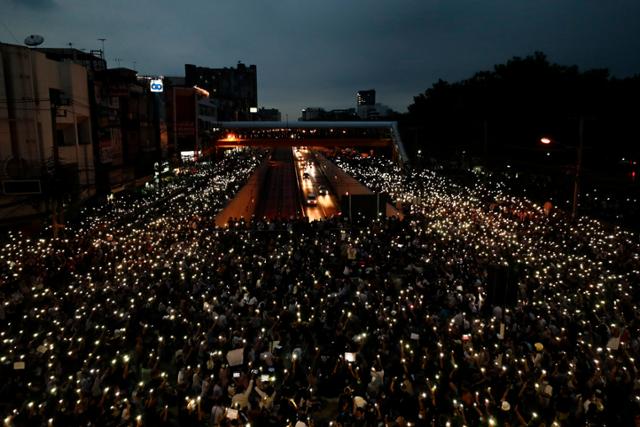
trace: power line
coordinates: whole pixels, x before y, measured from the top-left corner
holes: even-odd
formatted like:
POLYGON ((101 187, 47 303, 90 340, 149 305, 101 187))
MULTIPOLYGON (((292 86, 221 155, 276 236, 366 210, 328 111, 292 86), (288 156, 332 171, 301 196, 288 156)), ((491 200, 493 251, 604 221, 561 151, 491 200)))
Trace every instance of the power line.
POLYGON ((20 44, 20 42, 13 33, 10 29, 5 23, 4 21, 1 21, 2 24, 9 33, 14 40, 16 44, 20 44))

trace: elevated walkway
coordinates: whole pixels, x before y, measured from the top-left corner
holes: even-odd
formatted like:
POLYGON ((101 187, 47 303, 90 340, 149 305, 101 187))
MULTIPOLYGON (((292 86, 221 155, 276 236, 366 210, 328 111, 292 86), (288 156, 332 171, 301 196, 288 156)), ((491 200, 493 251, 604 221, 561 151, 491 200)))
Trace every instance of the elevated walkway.
POLYGON ((393 159, 401 166, 405 166, 410 162, 398 129, 397 122, 391 121, 298 121, 294 122, 252 121, 235 122, 219 122, 214 125, 216 134, 215 140, 215 148, 225 148, 241 146, 308 146, 347 147, 351 146, 382 147, 387 146, 391 147, 393 159))

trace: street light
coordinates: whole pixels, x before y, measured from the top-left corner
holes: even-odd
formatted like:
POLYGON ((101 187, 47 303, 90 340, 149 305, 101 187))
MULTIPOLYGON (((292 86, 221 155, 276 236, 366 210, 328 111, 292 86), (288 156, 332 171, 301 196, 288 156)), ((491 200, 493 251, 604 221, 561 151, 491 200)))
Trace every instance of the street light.
MULTIPOLYGON (((573 199, 571 215, 572 220, 575 220, 577 216, 577 210, 579 191, 579 183, 581 175, 582 162, 583 146, 583 134, 584 122, 582 117, 580 117, 579 124, 579 144, 577 147, 573 146, 566 146, 571 148, 575 148, 577 156, 576 163, 574 179, 574 184, 573 199)), ((547 137, 542 137, 540 140, 541 143, 545 145, 549 145, 554 141, 547 137)))

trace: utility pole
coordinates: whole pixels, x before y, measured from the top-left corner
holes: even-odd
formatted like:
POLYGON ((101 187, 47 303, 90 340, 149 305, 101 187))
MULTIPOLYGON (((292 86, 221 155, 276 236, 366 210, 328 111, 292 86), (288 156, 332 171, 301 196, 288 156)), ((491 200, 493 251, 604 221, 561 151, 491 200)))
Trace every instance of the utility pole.
POLYGON ((59 155, 59 149, 57 137, 57 128, 56 124, 57 120, 57 111, 58 107, 61 103, 61 93, 59 89, 49 89, 50 108, 52 128, 53 173, 53 177, 51 190, 52 202, 52 225, 53 237, 57 238, 59 228, 63 227, 62 220, 63 211, 60 194, 61 189, 59 155))
POLYGON ((577 154, 576 169, 574 183, 573 201, 571 218, 574 220, 577 218, 577 213, 579 194, 579 189, 581 174, 582 161, 584 137, 584 117, 581 115, 579 118, 579 138, 577 150, 577 154))

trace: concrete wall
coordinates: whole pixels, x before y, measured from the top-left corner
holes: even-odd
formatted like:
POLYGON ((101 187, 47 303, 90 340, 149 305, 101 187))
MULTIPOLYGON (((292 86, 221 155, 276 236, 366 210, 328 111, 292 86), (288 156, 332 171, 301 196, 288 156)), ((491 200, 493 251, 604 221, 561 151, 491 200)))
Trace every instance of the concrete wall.
MULTIPOLYGON (((325 175, 333 193, 337 196, 338 200, 344 195, 374 194, 370 189, 358 181, 325 157, 325 156, 317 152, 316 156, 321 172, 325 175)), ((389 204, 387 204, 387 216, 397 216, 402 217, 401 213, 396 208, 389 204)))
POLYGON ((254 214, 259 203, 268 168, 268 164, 270 156, 267 156, 263 162, 251 176, 247 182, 240 190, 237 194, 219 214, 215 217, 215 222, 218 227, 222 227, 226 226, 230 218, 243 218, 248 221, 254 214))

